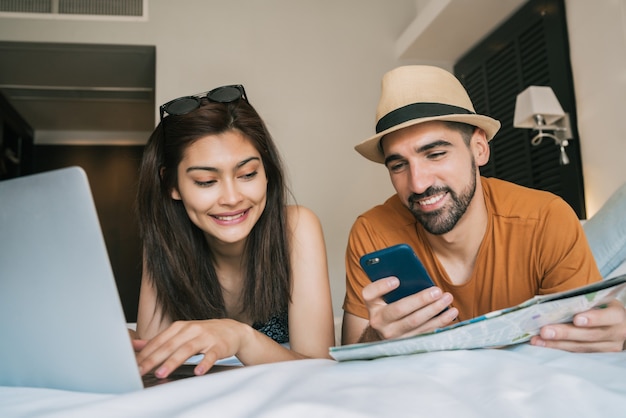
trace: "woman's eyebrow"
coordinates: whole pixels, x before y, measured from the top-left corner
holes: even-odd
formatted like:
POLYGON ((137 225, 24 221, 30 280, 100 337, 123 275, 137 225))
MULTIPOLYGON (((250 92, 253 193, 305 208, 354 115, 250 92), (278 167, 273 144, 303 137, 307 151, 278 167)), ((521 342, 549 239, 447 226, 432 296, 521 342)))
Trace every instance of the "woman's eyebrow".
POLYGON ((187 173, 198 170, 198 171, 202 171, 219 172, 219 171, 217 168, 208 166, 191 166, 186 169, 186 171, 187 173))
MULTIPOLYGON (((191 166, 186 169, 186 172, 189 172, 197 170, 204 171, 217 172, 221 171, 218 168, 209 166, 191 166)), ((260 161, 260 158, 258 157, 253 156, 245 159, 237 164, 235 168, 240 168, 252 161, 260 161)))
POLYGON ((243 166, 252 161, 260 161, 260 158, 258 157, 253 156, 246 159, 237 164, 237 166, 238 168, 243 166))

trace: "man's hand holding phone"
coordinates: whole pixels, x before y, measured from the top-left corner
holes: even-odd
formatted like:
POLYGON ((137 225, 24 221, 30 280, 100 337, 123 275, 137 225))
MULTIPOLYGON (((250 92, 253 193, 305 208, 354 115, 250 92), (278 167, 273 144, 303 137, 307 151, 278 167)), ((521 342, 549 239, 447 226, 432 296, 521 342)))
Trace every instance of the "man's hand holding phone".
POLYGON ((369 325, 378 335, 380 339, 390 339, 407 337, 429 332, 450 325, 456 318, 459 312, 453 307, 446 309, 452 302, 452 295, 434 286, 389 304, 384 301, 383 296, 393 289, 398 288, 399 280, 395 277, 387 277, 367 285, 363 290, 363 297, 369 313, 369 325))
MULTIPOLYGON (((452 302, 452 295, 435 286, 421 263, 409 246, 404 243, 365 255, 361 259, 361 265, 372 282, 363 289, 363 298, 369 313, 369 326, 382 339, 402 338, 432 331, 450 324, 458 316, 458 309, 449 306, 452 302)), ((375 340, 369 331, 370 336, 364 335, 364 340, 375 340)))

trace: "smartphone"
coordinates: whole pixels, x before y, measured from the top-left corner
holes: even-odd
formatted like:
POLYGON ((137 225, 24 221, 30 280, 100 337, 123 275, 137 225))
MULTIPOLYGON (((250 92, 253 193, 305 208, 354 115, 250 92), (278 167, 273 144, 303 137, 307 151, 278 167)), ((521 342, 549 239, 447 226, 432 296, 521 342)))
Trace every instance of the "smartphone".
POLYGON ((399 244, 364 255, 360 259, 360 265, 368 276, 372 282, 386 277, 393 276, 398 278, 400 282, 400 286, 382 297, 387 303, 391 303, 435 285, 427 272, 427 271, 410 246, 406 244, 399 244))

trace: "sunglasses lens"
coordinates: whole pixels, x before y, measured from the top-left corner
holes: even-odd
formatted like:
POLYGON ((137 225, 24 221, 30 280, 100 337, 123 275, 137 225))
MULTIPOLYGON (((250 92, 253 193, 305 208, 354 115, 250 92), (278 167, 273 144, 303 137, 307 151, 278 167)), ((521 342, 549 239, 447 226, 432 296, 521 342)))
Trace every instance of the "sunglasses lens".
POLYGON ((237 87, 233 86, 225 86, 214 89, 207 94, 207 98, 212 101, 220 103, 230 103, 236 101, 242 97, 242 93, 237 87))
MULTIPOLYGON (((200 95, 188 96, 176 99, 160 107, 161 115, 161 120, 166 114, 179 116, 187 114, 200 107, 201 102, 200 95)), ((204 97, 212 102, 223 103, 229 103, 234 102, 242 98, 247 101, 242 85, 230 85, 228 86, 222 86, 208 92, 204 97)))
POLYGON ((166 112, 171 115, 183 115, 188 113, 198 108, 200 104, 199 100, 194 97, 184 97, 176 100, 168 104, 165 108, 166 112))

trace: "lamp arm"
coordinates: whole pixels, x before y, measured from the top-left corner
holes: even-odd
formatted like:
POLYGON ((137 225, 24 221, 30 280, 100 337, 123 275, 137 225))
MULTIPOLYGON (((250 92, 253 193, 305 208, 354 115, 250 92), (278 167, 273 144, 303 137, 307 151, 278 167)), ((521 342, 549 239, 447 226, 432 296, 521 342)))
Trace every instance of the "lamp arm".
POLYGON ((538 134, 534 136, 531 140, 531 143, 533 146, 537 146, 541 144, 543 138, 550 138, 554 140, 556 145, 561 145, 562 140, 561 140, 554 135, 549 133, 546 133, 540 130, 539 130, 538 134))

